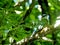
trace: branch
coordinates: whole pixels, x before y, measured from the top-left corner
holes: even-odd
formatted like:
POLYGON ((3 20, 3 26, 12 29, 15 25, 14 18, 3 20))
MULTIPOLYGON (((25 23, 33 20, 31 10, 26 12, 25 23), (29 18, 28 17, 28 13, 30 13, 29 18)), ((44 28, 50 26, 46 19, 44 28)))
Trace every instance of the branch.
MULTIPOLYGON (((43 36, 46 36, 47 34, 52 33, 53 31, 56 31, 57 29, 60 29, 60 28, 54 28, 54 26, 50 25, 50 26, 45 27, 44 28, 38 31, 34 34, 34 36, 31 37, 31 36, 21 40, 22 40, 16 43, 17 45, 19 44, 22 45, 22 44, 27 44, 29 42, 33 41, 33 40, 36 40, 36 39, 42 38, 43 36), (38 34, 38 35, 37 35, 38 34)), ((48 9, 49 9, 48 3, 43 0, 44 1, 40 0, 40 1, 42 1, 40 4, 42 9, 42 14, 51 14, 48 12, 49 10, 45 9, 46 7, 48 7, 48 9), (45 3, 45 6, 42 3, 45 3), (44 7, 45 7, 45 8, 44 7)), ((31 8, 32 6, 29 8, 29 10, 27 10, 26 14, 23 16, 23 20, 25 20, 27 18, 27 16, 29 16, 30 13, 30 14, 33 8, 31 8)), ((39 0, 38 0, 39 3, 39 0)), ((47 1, 47 0, 46 0, 47 1)), ((32 4, 31 4, 32 5, 32 4)), ((51 19, 50 19, 51 20, 51 19)))
POLYGON ((32 0, 32 2, 29 7, 29 8, 24 15, 21 20, 22 23, 21 24, 25 22, 24 21, 30 14, 31 13, 34 6, 35 2, 36 1, 32 0), (24 22, 22 22, 22 21, 23 21, 24 22))
POLYGON ((47 0, 38 0, 39 5, 41 5, 42 13, 43 14, 50 14, 48 13, 49 9, 48 2, 47 0))
MULTIPOLYGON (((18 45, 19 44, 19 45, 22 45, 22 44, 27 44, 28 42, 31 42, 35 40, 42 38, 43 39, 44 36, 46 36, 47 34, 52 33, 53 30, 55 32, 57 29, 60 29, 59 26, 57 28, 54 28, 54 26, 50 25, 50 26, 45 27, 43 29, 41 29, 35 33, 34 36, 33 36, 32 37, 30 36, 30 37, 28 37, 21 40, 16 43, 18 45), (43 36, 43 35, 45 35, 43 36)), ((54 41, 49 39, 50 41, 54 41)), ((47 39, 48 42, 48 39, 47 39)))
POLYGON ((28 16, 29 16, 34 6, 35 2, 36 1, 32 0, 32 2, 29 8, 26 12, 24 16, 23 15, 23 19, 24 21, 27 17, 28 16))

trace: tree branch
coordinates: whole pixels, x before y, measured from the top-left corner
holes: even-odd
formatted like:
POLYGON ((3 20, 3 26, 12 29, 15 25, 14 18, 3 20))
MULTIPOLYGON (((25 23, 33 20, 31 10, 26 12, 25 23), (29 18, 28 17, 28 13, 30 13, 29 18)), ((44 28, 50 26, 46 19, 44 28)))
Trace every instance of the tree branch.
POLYGON ((30 14, 31 13, 35 3, 35 0, 32 0, 32 2, 29 7, 29 8, 24 15, 21 20, 22 21, 23 21, 22 23, 20 24, 24 23, 25 18, 26 19, 30 14))
MULTIPOLYGON (((18 45, 18 44, 22 45, 23 44, 27 44, 27 43, 35 40, 43 37, 43 34, 45 36, 50 33, 52 33, 52 31, 56 31, 57 28, 52 27, 54 26, 51 26, 47 27, 47 31, 45 26, 42 30, 37 31, 34 35, 34 36, 31 37, 31 36, 21 40, 16 43, 18 45)), ((60 29, 60 28, 59 27, 59 29, 60 29)))
POLYGON ((28 17, 26 16, 29 16, 34 6, 35 2, 36 1, 32 0, 32 2, 30 6, 29 5, 29 9, 28 9, 23 17, 23 21, 24 20, 28 17))

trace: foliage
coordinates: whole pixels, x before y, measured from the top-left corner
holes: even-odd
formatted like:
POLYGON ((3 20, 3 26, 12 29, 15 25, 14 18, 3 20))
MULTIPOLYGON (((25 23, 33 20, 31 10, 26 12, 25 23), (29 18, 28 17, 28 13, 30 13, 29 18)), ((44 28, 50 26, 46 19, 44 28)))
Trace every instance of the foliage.
MULTIPOLYGON (((5 1, 1 0, 0 1, 0 44, 6 45, 7 43, 7 45, 12 43, 9 41, 11 40, 9 40, 11 36, 16 42, 20 41, 20 40, 30 36, 34 30, 34 28, 35 28, 41 25, 44 27, 49 25, 49 20, 51 20, 52 24, 53 25, 54 25, 56 21, 58 16, 60 16, 60 1, 58 0, 48 0, 48 4, 50 9, 51 19, 47 19, 47 16, 41 19, 41 17, 39 20, 38 16, 42 16, 42 11, 40 9, 42 8, 39 8, 38 0, 32 0, 34 1, 31 0, 32 1, 30 4, 30 0, 22 0, 24 1, 19 0, 21 1, 17 1, 18 3, 17 5, 15 1, 17 0, 14 1, 15 0, 3 0, 5 1), (28 16, 24 18, 25 15, 28 15, 28 16), (27 14, 26 13, 27 11, 27 14)), ((42 39, 38 39, 31 42, 28 42, 28 45, 52 45, 52 42, 45 41, 42 39)), ((57 34, 55 35, 56 37, 56 42, 57 40, 56 45, 60 45, 60 34, 59 36, 60 33, 58 29, 57 31, 53 32, 57 34)), ((47 34, 46 37, 48 37, 48 38, 52 39, 52 34, 47 34)))

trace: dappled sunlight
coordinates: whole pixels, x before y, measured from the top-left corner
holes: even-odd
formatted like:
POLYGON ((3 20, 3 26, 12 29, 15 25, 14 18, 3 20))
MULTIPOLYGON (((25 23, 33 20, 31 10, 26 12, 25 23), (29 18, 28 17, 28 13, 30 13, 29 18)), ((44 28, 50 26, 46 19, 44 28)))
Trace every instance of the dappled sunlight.
POLYGON ((40 4, 39 6, 38 4, 38 9, 41 13, 42 11, 40 4))
POLYGON ((43 33, 47 32, 49 28, 47 27, 46 27, 42 29, 41 33, 43 33))
POLYGON ((57 19, 60 19, 60 16, 58 16, 57 19))
POLYGON ((23 2, 25 0, 14 0, 15 3, 19 2, 23 2))
POLYGON ((38 5, 35 5, 35 8, 38 8, 38 5))
POLYGON ((60 17, 60 16, 58 16, 54 26, 54 28, 58 27, 60 24, 60 19, 59 21, 60 17))
POLYGON ((22 5, 21 7, 20 5, 20 9, 23 9, 22 5))
POLYGON ((49 6, 51 6, 51 3, 48 3, 49 6))
POLYGON ((46 37, 42 37, 42 39, 48 41, 52 41, 52 40, 46 37))
POLYGON ((14 6, 18 5, 18 2, 14 4, 14 6))
POLYGON ((11 37, 9 37, 9 42, 12 43, 14 39, 11 37))
POLYGON ((29 0, 29 4, 33 3, 32 2, 32 0, 29 0))
POLYGON ((48 29, 48 27, 44 27, 46 28, 42 29, 46 32, 48 29))
POLYGON ((60 0, 57 0, 59 1, 60 1, 60 0))
POLYGON ((29 5, 26 1, 26 9, 29 9, 29 5))
POLYGON ((43 28, 42 24, 41 26, 40 24, 38 27, 39 30, 43 28))
POLYGON ((22 12, 23 11, 19 11, 15 10, 16 14, 21 14, 22 12))
POLYGON ((56 20, 56 22, 54 26, 54 28, 58 27, 60 24, 60 20, 56 20))
POLYGON ((15 4, 14 6, 18 5, 19 2, 23 2, 25 0, 14 0, 15 4))
POLYGON ((42 16, 40 15, 38 15, 38 19, 41 21, 42 20, 42 16))
POLYGON ((6 11, 6 14, 8 14, 8 11, 6 11))

